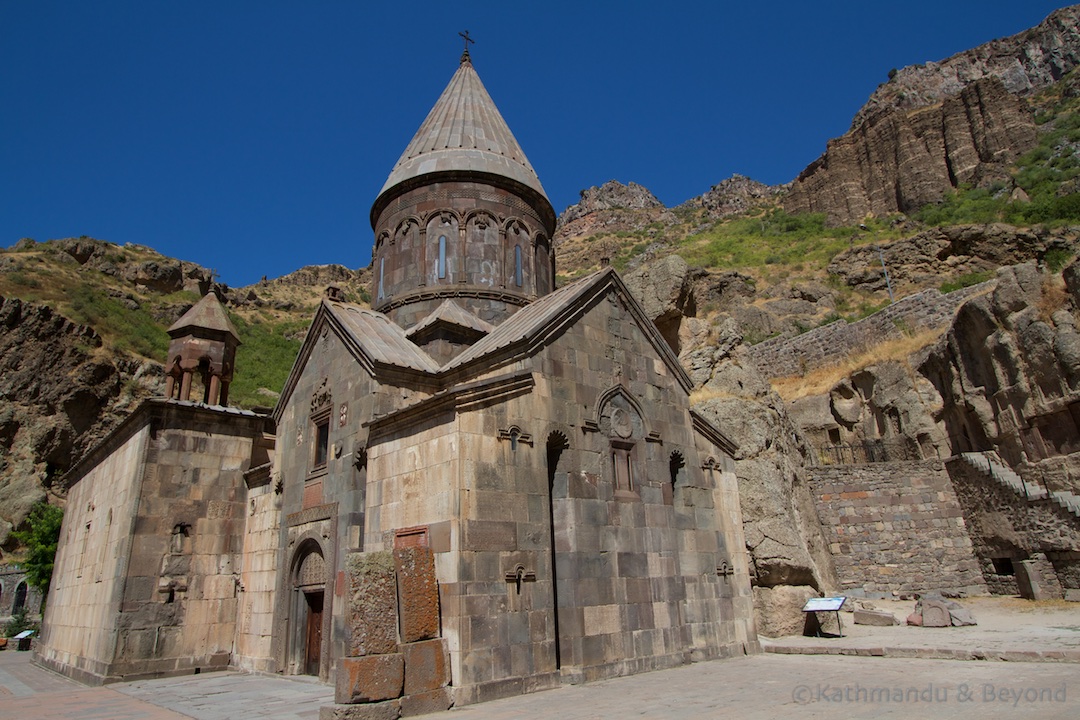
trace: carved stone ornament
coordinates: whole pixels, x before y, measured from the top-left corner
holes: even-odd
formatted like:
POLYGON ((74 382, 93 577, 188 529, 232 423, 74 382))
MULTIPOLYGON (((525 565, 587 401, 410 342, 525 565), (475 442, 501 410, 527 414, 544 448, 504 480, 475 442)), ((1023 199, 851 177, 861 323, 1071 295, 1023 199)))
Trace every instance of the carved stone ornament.
POLYGON ((324 378, 322 382, 313 394, 311 401, 311 412, 314 413, 332 404, 332 398, 330 390, 328 386, 328 379, 324 378))
POLYGON ((621 438, 629 438, 633 431, 633 427, 631 418, 628 412, 620 408, 616 407, 612 409, 610 417, 612 432, 621 438))

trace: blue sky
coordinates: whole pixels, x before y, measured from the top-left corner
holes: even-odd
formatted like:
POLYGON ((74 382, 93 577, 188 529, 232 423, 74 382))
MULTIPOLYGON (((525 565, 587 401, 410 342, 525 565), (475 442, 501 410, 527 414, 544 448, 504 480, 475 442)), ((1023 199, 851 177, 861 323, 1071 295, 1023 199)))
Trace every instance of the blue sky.
POLYGON ((907 0, 903 2, 508 2, 226 1, 0 0, 0 244, 85 235, 122 243, 138 243, 216 269, 222 281, 236 287, 310 264, 368 265, 371 255, 370 206, 391 168, 456 68, 466 28, 475 39, 473 63, 542 180, 557 213, 577 200, 580 189, 614 179, 639 182, 672 207, 737 172, 771 184, 789 181, 847 129, 854 114, 893 67, 934 60, 1035 25, 1062 3, 1037 0, 907 0))

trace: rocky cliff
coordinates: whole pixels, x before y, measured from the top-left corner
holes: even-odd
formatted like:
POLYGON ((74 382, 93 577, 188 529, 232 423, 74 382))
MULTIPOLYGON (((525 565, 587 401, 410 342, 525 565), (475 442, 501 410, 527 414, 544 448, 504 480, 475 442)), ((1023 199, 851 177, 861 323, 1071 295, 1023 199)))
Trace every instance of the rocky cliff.
POLYGON ((163 376, 159 365, 111 357, 101 351, 102 339, 92 328, 71 322, 48 307, 0 297, 0 433, 0 547, 10 548, 9 531, 21 523, 34 503, 45 498, 59 478, 81 454, 106 433, 142 398, 161 392, 163 376))
POLYGON ((911 212, 927 204, 940 201, 947 192, 962 185, 989 186, 996 182, 1009 185, 1009 164, 1036 144, 1037 134, 1033 114, 1024 98, 1055 83, 1080 64, 1080 5, 1056 11, 1037 27, 1008 38, 996 40, 939 62, 904 68, 878 89, 854 118, 850 132, 829 142, 825 153, 799 174, 783 204, 788 212, 824 212, 833 225, 856 224, 868 216, 911 212))
POLYGON ((853 119, 851 129, 855 130, 871 119, 894 110, 906 111, 935 104, 955 95, 975 81, 991 77, 999 79, 1008 93, 1026 95, 1046 87, 1060 79, 1080 63, 1080 4, 1055 11, 1037 26, 1015 35, 992 41, 942 60, 903 68, 875 91, 853 119))
POLYGON ((862 221, 866 216, 913 212, 926 204, 941 201, 947 192, 962 184, 987 185, 995 181, 1008 181, 1010 164, 1038 142, 1034 116, 1023 100, 1009 93, 1000 79, 992 77, 978 80, 936 105, 911 111, 890 108, 875 114, 847 134, 829 142, 826 153, 799 174, 783 204, 790 213, 824 212, 832 225, 851 225, 862 221))

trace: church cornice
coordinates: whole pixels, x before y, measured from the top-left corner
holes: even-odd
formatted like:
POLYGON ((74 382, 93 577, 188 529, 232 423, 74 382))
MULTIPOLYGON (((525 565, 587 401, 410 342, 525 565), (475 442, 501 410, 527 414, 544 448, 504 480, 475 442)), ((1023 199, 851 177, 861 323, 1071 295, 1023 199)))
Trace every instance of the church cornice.
POLYGON ((469 298, 498 301, 522 307, 528 304, 533 299, 525 294, 490 290, 473 286, 447 286, 431 286, 399 295, 373 308, 375 311, 384 313, 413 303, 446 298, 469 298))
POLYGON ((531 372, 523 371, 468 383, 443 390, 407 406, 383 415, 378 416, 362 425, 368 429, 368 447, 387 435, 396 433, 415 424, 427 422, 441 414, 452 410, 456 413, 478 408, 492 402, 503 401, 531 392, 536 382, 531 372))

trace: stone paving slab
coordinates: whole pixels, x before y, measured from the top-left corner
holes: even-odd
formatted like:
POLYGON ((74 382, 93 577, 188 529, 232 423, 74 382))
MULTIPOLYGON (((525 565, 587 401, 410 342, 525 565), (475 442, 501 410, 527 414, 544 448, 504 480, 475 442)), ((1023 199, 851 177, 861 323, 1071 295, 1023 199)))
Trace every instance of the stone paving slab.
MULTIPOLYGON (((1080 718, 1080 663, 964 662, 940 660, 761 654, 756 656, 714 661, 499 700, 426 716, 427 720, 610 720, 623 720, 628 717, 670 720, 737 717, 741 720, 830 718, 921 718, 937 716, 968 720, 1032 718, 1080 718)), ((90 689, 30 664, 25 652, 13 659, 0 652, 0 695, 0 719, 127 720, 225 719, 233 720, 317 718, 319 706, 332 701, 333 689, 312 680, 222 673, 125 683, 90 689)))

